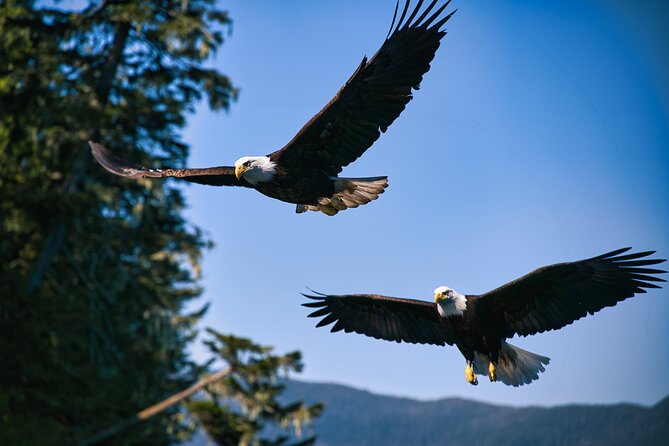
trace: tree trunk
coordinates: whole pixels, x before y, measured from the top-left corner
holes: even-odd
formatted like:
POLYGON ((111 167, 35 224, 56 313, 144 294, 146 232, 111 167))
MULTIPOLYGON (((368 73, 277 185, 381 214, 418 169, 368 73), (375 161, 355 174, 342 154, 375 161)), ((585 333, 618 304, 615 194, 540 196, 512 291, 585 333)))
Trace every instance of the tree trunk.
MULTIPOLYGON (((100 108, 104 108, 108 101, 110 92, 118 67, 121 62, 131 24, 127 22, 116 23, 114 41, 107 57, 96 94, 100 108)), ((25 290, 27 295, 31 295, 38 287, 49 268, 51 263, 62 247, 67 235, 67 222, 60 221, 46 239, 40 256, 28 278, 25 290)), ((86 149, 79 152, 73 163, 72 172, 63 187, 63 193, 69 193, 74 191, 87 171, 90 159, 90 152, 86 149)), ((92 128, 88 133, 87 139, 95 138, 97 130, 92 128)))

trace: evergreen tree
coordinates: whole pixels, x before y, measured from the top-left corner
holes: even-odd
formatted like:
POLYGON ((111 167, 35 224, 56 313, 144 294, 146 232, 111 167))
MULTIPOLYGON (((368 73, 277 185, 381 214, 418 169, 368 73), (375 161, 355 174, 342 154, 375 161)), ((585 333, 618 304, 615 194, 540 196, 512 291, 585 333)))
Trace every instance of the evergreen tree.
POLYGON ((303 436, 303 426, 315 417, 319 416, 322 410, 322 404, 307 406, 301 401, 282 403, 280 396, 285 386, 276 381, 282 371, 286 375, 292 372, 300 372, 303 366, 300 352, 293 352, 283 355, 275 355, 271 347, 258 345, 247 339, 219 333, 209 329, 212 338, 207 344, 215 358, 229 366, 230 373, 213 385, 208 387, 210 400, 194 402, 188 405, 189 412, 197 416, 211 438, 220 445, 269 446, 306 446, 315 443, 315 436, 303 436))
MULTIPOLYGON (((0 0, 0 259, 0 445, 70 444, 117 423, 193 382, 201 370, 189 361, 185 350, 200 314, 183 315, 184 304, 201 293, 197 283, 201 251, 211 243, 180 215, 184 204, 182 192, 172 182, 128 182, 108 174, 92 162, 86 141, 99 140, 117 152, 151 165, 155 162, 183 166, 189 151, 178 134, 197 101, 206 98, 213 109, 227 109, 237 93, 227 77, 202 65, 219 48, 231 23, 227 14, 217 9, 214 0, 157 0, 92 2, 83 12, 70 12, 48 8, 31 0, 0 0)), ((120 444, 167 444, 179 438, 183 429, 182 414, 174 408, 110 441, 120 444)))

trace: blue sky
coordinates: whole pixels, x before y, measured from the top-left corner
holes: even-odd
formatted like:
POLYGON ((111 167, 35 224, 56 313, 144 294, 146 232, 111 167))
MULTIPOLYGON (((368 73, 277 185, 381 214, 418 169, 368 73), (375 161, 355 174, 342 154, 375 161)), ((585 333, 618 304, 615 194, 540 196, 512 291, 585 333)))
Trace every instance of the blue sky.
MULTIPOLYGON (((391 343, 315 328, 299 294, 307 286, 329 293, 372 292, 431 300, 434 287, 444 284, 464 293, 482 293, 546 264, 589 257, 623 246, 659 250, 658 256, 669 257, 669 60, 662 47, 669 37, 669 6, 661 1, 597 0, 526 1, 454 0, 451 7, 458 9, 422 87, 399 119, 363 157, 344 171, 345 176, 389 175, 390 189, 372 204, 331 217, 313 213, 295 215, 294 206, 271 200, 251 190, 187 186, 188 216, 218 244, 204 259, 204 295, 193 307, 211 300, 212 306, 202 325, 274 345, 279 351, 302 350, 306 366, 302 379, 342 383, 382 393, 428 399, 457 396, 510 405, 632 401, 649 404, 669 394, 669 324, 669 291, 653 290, 560 330, 510 342, 553 359, 546 372, 532 385, 516 389, 482 379, 478 388, 465 383, 464 360, 457 349, 391 343)), ((395 4, 390 0, 360 1, 234 0, 221 3, 234 17, 234 31, 213 63, 242 89, 229 114, 210 112, 203 104, 191 118, 183 138, 192 146, 190 166, 229 165, 240 156, 265 154, 283 146, 336 92, 366 54, 372 56, 386 34, 395 4)), ((195 346, 194 357, 205 359, 205 349, 195 346)))
MULTIPOLYGON (((204 297, 213 304, 203 324, 275 346, 279 351, 302 350, 306 364, 303 379, 342 383, 378 392, 428 399, 455 396, 512 405, 632 401, 651 404, 667 394, 669 293, 664 289, 634 298, 557 331, 510 342, 553 359, 539 381, 519 389, 483 381, 474 388, 463 379, 464 361, 457 349, 391 343, 315 328, 299 294, 307 286, 329 293, 375 292, 430 300, 433 288, 444 283, 463 293, 482 293, 545 264, 590 257, 622 246, 658 250, 660 256, 669 257, 669 136, 666 68, 656 41, 669 14, 664 6, 633 8, 625 2, 589 2, 453 1, 458 10, 419 92, 398 120, 364 156, 344 171, 345 176, 389 175, 390 186, 377 202, 330 218, 316 213, 295 215, 294 206, 269 199, 254 191, 188 186, 189 218, 208 232, 218 246, 204 257, 204 297)), ((190 166, 230 164, 240 156, 266 154, 284 145, 301 126, 330 99, 355 68, 364 54, 373 55, 387 32, 394 6, 393 1, 237 1, 224 2, 234 20, 234 31, 213 63, 241 87, 241 96, 228 115, 211 113, 203 105, 190 120, 184 139, 192 146, 190 166)), ((194 348, 195 357, 204 358, 203 349, 194 348)))

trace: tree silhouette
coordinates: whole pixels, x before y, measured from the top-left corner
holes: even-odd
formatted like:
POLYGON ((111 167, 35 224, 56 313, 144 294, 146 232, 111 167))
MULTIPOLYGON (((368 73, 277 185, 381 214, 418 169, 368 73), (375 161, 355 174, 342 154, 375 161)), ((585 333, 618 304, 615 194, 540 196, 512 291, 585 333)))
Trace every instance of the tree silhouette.
MULTIPOLYGON (((184 304, 201 293, 198 283, 200 253, 212 243, 180 214, 185 204, 181 190, 169 181, 149 183, 124 181, 107 173, 92 162, 86 142, 92 138, 150 165, 158 160, 177 166, 184 164, 189 151, 179 134, 199 99, 206 99, 213 109, 227 109, 237 93, 227 76, 202 65, 222 44, 231 21, 226 13, 217 9, 214 0, 157 0, 92 2, 83 12, 47 8, 42 1, 0 1, 0 255, 0 444, 70 444, 135 415, 138 411, 192 384, 202 370, 190 361, 185 350, 194 335, 194 325, 205 310, 188 315, 183 312, 184 304)), ((168 444, 186 436, 182 413, 172 408, 110 441, 125 444, 168 444)))

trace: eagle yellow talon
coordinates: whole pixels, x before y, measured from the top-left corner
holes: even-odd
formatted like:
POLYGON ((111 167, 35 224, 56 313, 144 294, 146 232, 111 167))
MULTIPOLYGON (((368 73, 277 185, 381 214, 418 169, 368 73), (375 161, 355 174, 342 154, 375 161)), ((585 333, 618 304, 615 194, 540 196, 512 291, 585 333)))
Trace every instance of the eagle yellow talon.
POLYGON ((488 374, 489 378, 491 382, 495 382, 497 379, 495 371, 495 367, 492 361, 489 363, 488 374))
POLYGON ((478 383, 477 377, 473 370, 473 369, 470 363, 468 363, 465 370, 465 376, 468 383, 473 385, 477 385, 478 383))

